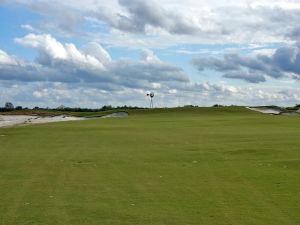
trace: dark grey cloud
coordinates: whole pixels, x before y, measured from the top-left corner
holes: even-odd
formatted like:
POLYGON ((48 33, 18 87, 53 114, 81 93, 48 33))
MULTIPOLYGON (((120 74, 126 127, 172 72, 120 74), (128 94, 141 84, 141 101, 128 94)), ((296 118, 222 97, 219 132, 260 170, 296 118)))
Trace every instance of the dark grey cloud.
MULTIPOLYGON (((116 29, 125 33, 138 34, 156 34, 163 36, 160 31, 181 35, 169 41, 176 44, 181 43, 186 43, 192 40, 194 43, 211 42, 233 42, 237 43, 246 42, 267 42, 286 41, 287 37, 294 39, 299 37, 298 22, 300 19, 300 8, 285 7, 289 2, 275 2, 280 4, 271 5, 274 1, 265 1, 259 6, 246 0, 242 0, 237 3, 233 1, 229 3, 223 0, 207 2, 199 1, 177 1, 171 2, 168 0, 117 0, 112 2, 108 2, 103 0, 88 0, 84 2, 78 0, 68 1, 62 1, 54 0, 50 2, 45 0, 26 1, 12 0, 7 2, 11 4, 21 4, 33 10, 42 16, 38 24, 35 24, 36 28, 42 32, 58 32, 66 36, 89 37, 102 36, 104 32, 113 39, 114 32, 107 32, 106 26, 97 33, 96 26, 100 27, 104 24, 111 28, 116 29), (101 23, 94 24, 98 19, 101 23), (89 29, 93 26, 93 33, 89 29)), ((141 39, 146 37, 135 36, 141 39)))
POLYGON ((60 3, 55 4, 45 1, 36 1, 32 2, 28 1, 28 2, 21 3, 28 7, 32 10, 44 16, 39 22, 39 29, 46 31, 52 31, 59 32, 64 35, 83 34, 79 30, 80 26, 85 22, 84 15, 85 13, 72 7, 64 5, 63 2, 58 2, 60 3))
POLYGON ((182 69, 176 66, 160 62, 145 62, 129 60, 121 60, 114 62, 111 66, 109 70, 114 74, 118 75, 120 77, 126 77, 129 81, 137 79, 146 80, 150 82, 176 81, 181 82, 188 82, 188 77, 184 73, 182 69))
POLYGON ((265 76, 264 75, 260 73, 252 72, 252 73, 248 71, 237 72, 233 71, 235 72, 229 72, 224 74, 223 77, 227 78, 236 79, 241 79, 247 81, 251 83, 256 83, 265 82, 266 80, 265 76))
POLYGON ((191 63, 200 71, 207 69, 214 70, 223 73, 223 77, 227 78, 240 79, 253 83, 257 83, 266 81, 265 77, 280 78, 284 77, 291 76, 295 79, 300 79, 300 51, 299 44, 291 46, 286 46, 278 48, 273 55, 269 56, 265 55, 248 56, 244 56, 237 54, 227 54, 220 58, 215 57, 205 58, 195 58, 191 63))
POLYGON ((298 40, 299 42, 300 38, 300 27, 295 27, 297 28, 293 28, 291 32, 287 33, 287 34, 286 36, 291 39, 294 40, 298 40))
POLYGON ((192 9, 183 7, 182 11, 178 8, 174 10, 166 7, 166 4, 159 4, 155 1, 131 0, 119 0, 119 4, 125 9, 125 12, 117 11, 112 11, 106 8, 100 8, 92 15, 100 20, 105 22, 114 28, 125 32, 144 33, 147 31, 147 26, 158 28, 173 34, 191 35, 202 36, 208 38, 213 38, 219 40, 226 37, 236 38, 246 40, 261 39, 284 38, 285 35, 297 27, 297 23, 300 19, 300 9, 286 9, 278 7, 269 7, 265 5, 258 7, 242 7, 238 6, 216 7, 206 11, 200 8, 198 14, 192 9))
POLYGON ((184 82, 190 81, 180 68, 170 65, 162 63, 163 64, 150 64, 138 61, 134 62, 130 60, 123 60, 121 61, 116 61, 109 65, 107 70, 101 71, 76 67, 72 64, 65 62, 56 63, 54 67, 43 65, 34 64, 30 65, 29 64, 21 65, 6 65, 0 64, 0 80, 11 80, 27 82, 58 82, 80 84, 80 85, 85 84, 89 86, 97 86, 107 90, 120 89, 124 87, 137 88, 151 88, 153 83, 184 82))

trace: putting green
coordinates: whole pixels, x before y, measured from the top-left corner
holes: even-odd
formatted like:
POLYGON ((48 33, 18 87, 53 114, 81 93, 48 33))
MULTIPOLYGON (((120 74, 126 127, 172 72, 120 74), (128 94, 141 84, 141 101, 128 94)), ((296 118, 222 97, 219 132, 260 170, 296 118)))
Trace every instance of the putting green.
POLYGON ((165 224, 186 225, 300 225, 300 116, 271 116, 236 107, 225 108, 196 108, 166 109, 131 111, 129 118, 115 118, 46 124, 0 129, 0 225, 6 225, 144 225, 161 225, 165 224))

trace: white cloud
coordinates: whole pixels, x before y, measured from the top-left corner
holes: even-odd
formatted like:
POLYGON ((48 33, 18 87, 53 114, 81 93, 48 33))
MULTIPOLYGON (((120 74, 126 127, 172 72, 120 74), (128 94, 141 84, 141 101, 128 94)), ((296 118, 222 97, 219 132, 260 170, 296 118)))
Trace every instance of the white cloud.
POLYGON ((29 24, 23 24, 22 23, 21 28, 28 32, 32 33, 35 32, 39 33, 39 30, 38 30, 31 25, 29 24))
POLYGON ((151 50, 147 49, 142 49, 140 56, 141 60, 148 62, 159 62, 160 60, 158 58, 151 50))
POLYGON ((23 46, 35 48, 39 50, 43 53, 49 55, 49 57, 61 59, 66 59, 67 57, 67 51, 63 45, 50 35, 48 34, 37 35, 35 34, 29 34, 22 38, 17 38, 15 39, 16 43, 23 45, 23 46))
MULTIPOLYGON (((134 105, 148 107, 149 103, 149 99, 145 95, 147 91, 139 88, 127 88, 107 91, 96 86, 76 85, 69 83, 62 83, 58 85, 54 83, 34 82, 2 81, 0 84, 0 94, 3 101, 10 101, 17 105, 29 106, 56 107, 63 104, 72 107, 89 107, 98 108, 104 105, 110 104, 115 106, 120 105, 134 105), (14 87, 17 83, 18 87, 14 87)), ((155 96, 154 103, 156 107, 168 107, 184 105, 193 105, 210 106, 214 104, 259 105, 293 105, 300 102, 300 92, 298 88, 289 88, 288 86, 279 88, 259 87, 234 87, 230 85, 224 85, 208 83, 198 84, 192 84, 188 84, 179 86, 169 89, 162 85, 160 89, 155 90, 155 96)))
POLYGON ((0 64, 11 65, 17 65, 18 63, 16 58, 8 55, 8 54, 0 49, 0 64))
POLYGON ((262 48, 260 49, 256 49, 251 52, 252 55, 261 55, 272 56, 276 51, 276 49, 272 48, 262 48))
POLYGON ((44 88, 46 89, 43 89, 39 91, 37 90, 33 92, 33 96, 37 98, 45 98, 49 96, 49 94, 48 89, 44 88))
POLYGON ((107 51, 99 44, 95 42, 89 42, 89 43, 83 46, 81 50, 82 50, 82 52, 93 57, 94 57, 104 64, 106 64, 112 61, 111 57, 107 51))
POLYGON ((39 35, 35 34, 29 34, 24 37, 15 39, 16 43, 20 44, 24 46, 33 48, 38 49, 40 55, 38 59, 40 63, 45 64, 49 64, 54 65, 62 61, 69 62, 73 64, 80 64, 80 65, 88 68, 90 67, 98 69, 104 69, 104 64, 110 61, 110 56, 99 44, 95 43, 89 43, 86 47, 84 51, 78 50, 74 44, 68 43, 64 45, 48 34, 43 34, 39 35))
MULTIPOLYGON (((102 99, 105 103, 118 104, 143 105, 145 100, 144 95, 146 91, 153 90, 157 93, 156 98, 160 106, 172 106, 188 104, 210 105, 216 102, 248 103, 254 100, 254 95, 249 94, 254 91, 246 88, 238 88, 233 86, 208 83, 195 83, 190 81, 188 76, 183 72, 181 68, 165 63, 158 58, 152 51, 145 49, 141 52, 140 60, 133 60, 129 59, 115 60, 111 59, 110 55, 98 43, 93 43, 81 49, 77 48, 73 43, 63 44, 50 35, 35 35, 31 34, 21 38, 15 39, 17 43, 36 49, 40 52, 36 62, 31 64, 27 62, 19 63, 19 60, 0 50, 0 59, 2 63, 0 67, 0 79, 7 82, 14 80, 20 82, 26 81, 28 86, 34 87, 36 82, 49 81, 33 89, 32 94, 26 97, 30 101, 42 104, 38 99, 42 99, 53 106, 56 104, 68 103, 73 106, 77 104, 79 95, 83 95, 81 101, 94 106, 98 99, 102 99), (101 63, 103 68, 97 67, 97 63, 101 63), (88 60, 93 57, 93 61, 88 60), (32 85, 30 81, 35 81, 32 85)), ((255 96, 260 102, 267 102, 274 98, 281 100, 287 99, 286 94, 257 90, 255 96)), ((13 97, 16 101, 19 99, 18 92, 13 97)), ((298 96, 296 92, 292 98, 297 100, 298 96)))
MULTIPOLYGON (((299 99, 299 92, 285 88, 280 89, 282 92, 265 88, 259 89, 258 84, 254 90, 221 84, 192 82, 190 78, 180 66, 164 62, 155 55, 149 48, 158 47, 162 48, 173 46, 168 51, 178 47, 177 53, 188 55, 205 55, 206 61, 197 63, 198 69, 212 68, 223 73, 224 77, 245 80, 254 83, 266 81, 268 77, 281 77, 299 79, 299 47, 293 43, 299 39, 300 2, 296 0, 209 0, 182 0, 113 0, 109 1, 99 0, 88 0, 84 1, 74 0, 59 1, 33 0, 11 0, 7 4, 20 4, 39 14, 40 21, 34 21, 34 27, 25 20, 21 28, 31 33, 24 37, 15 39, 16 43, 36 50, 39 54, 34 62, 19 59, 0 50, 0 82, 17 81, 27 83, 31 88, 27 99, 35 97, 35 101, 45 99, 57 99, 75 104, 71 89, 77 97, 87 92, 87 97, 81 97, 82 101, 93 105, 100 98, 104 103, 116 97, 115 102, 123 102, 130 103, 130 97, 134 96, 134 102, 142 104, 142 98, 135 97, 147 90, 154 90, 159 93, 157 97, 163 104, 173 105, 180 104, 209 104, 215 101, 235 103, 257 102, 266 104, 276 100, 280 101, 293 102, 299 99), (142 49, 139 59, 128 59, 114 60, 102 46, 142 49), (214 44, 235 43, 232 48, 216 47, 215 50, 186 48, 179 44, 214 44), (73 42, 71 36, 80 43, 85 42, 88 44, 79 47, 72 43, 61 43, 54 36, 73 42), (275 50, 267 44, 272 42, 281 42, 280 45, 291 44, 275 50), (48 85, 35 86, 33 82, 48 82, 48 85), (166 101, 169 95, 173 96, 171 102, 166 101), (213 59, 207 55, 216 55, 213 59), (220 57, 225 51, 225 58, 220 57), (243 55, 246 51, 249 55, 243 55)), ((53 104, 59 103, 52 100, 53 104)))
POLYGON ((161 84, 159 83, 152 83, 153 90, 154 89, 160 89, 161 88, 161 84))

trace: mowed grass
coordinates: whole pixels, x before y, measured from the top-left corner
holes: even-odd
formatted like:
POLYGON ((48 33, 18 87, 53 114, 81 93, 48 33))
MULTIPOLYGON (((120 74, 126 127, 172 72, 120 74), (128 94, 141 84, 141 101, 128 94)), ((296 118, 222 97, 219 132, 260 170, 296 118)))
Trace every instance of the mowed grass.
POLYGON ((85 121, 67 122, 0 129, 0 225, 129 225, 161 225, 165 224, 188 225, 300 225, 300 116, 278 116, 264 115, 241 108, 229 107, 223 108, 170 109, 132 111, 128 118, 97 119, 85 121))

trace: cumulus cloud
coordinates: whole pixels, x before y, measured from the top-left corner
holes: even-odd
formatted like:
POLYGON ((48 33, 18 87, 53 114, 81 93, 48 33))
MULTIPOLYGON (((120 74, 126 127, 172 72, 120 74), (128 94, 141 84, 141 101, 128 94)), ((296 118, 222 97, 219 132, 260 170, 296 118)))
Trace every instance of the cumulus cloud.
MULTIPOLYGON (((183 1, 171 0, 113 0, 109 1, 99 0, 67 0, 63 1, 55 0, 50 2, 45 0, 12 0, 5 3, 13 5, 18 4, 30 8, 30 13, 38 14, 36 21, 25 21, 21 28, 31 34, 15 39, 16 44, 38 51, 38 55, 33 62, 18 58, 0 50, 0 82, 27 82, 31 89, 28 99, 32 98, 41 103, 43 99, 62 99, 66 102, 72 102, 71 90, 77 90, 77 95, 86 95, 91 99, 97 98, 105 101, 114 98, 129 103, 129 96, 139 95, 146 90, 155 90, 161 93, 161 101, 168 102, 168 95, 182 100, 182 104, 207 102, 219 101, 225 103, 231 99, 230 103, 241 102, 247 98, 253 102, 257 99, 261 102, 272 102, 272 98, 288 102, 288 94, 293 94, 292 101, 299 99, 298 92, 284 90, 280 93, 273 90, 261 89, 257 88, 270 78, 288 78, 300 79, 299 60, 299 44, 290 44, 299 41, 300 2, 281 0, 239 1, 217 0, 187 0, 183 1), (257 84, 255 90, 219 84, 193 82, 180 66, 164 62, 148 49, 143 49, 138 59, 113 59, 102 45, 108 47, 123 47, 135 49, 173 46, 163 52, 168 54, 173 49, 180 48, 179 52, 192 55, 205 55, 205 58, 195 58, 192 63, 201 72, 205 70, 214 70, 222 74, 224 78, 237 79, 257 84), (242 47, 252 42, 271 47, 269 49, 256 47, 237 53, 242 47), (237 50, 225 55, 224 47, 215 43, 231 43, 237 50), (51 85, 57 82, 62 83, 65 89, 34 84, 39 82, 51 85), (71 37, 76 37, 79 43, 89 42, 81 47, 75 45, 71 37), (72 43, 63 43, 54 38, 54 34, 59 37, 72 43), (205 51, 197 49, 193 44, 199 44, 209 50, 205 51), (275 51, 272 43, 276 42, 283 46, 275 51), (250 92, 255 92, 255 98, 249 95, 250 92), (185 50, 185 45, 178 44, 190 44, 185 50), (214 44, 207 47, 207 43, 214 44)), ((135 98, 135 102, 140 102, 145 100, 135 98)), ((175 101, 167 105, 180 104, 175 101)), ((229 81, 221 78, 220 83, 229 81)))
POLYGON ((38 50, 40 54, 37 60, 40 64, 47 65, 58 66, 62 61, 70 63, 74 65, 79 64, 83 67, 85 66, 88 68, 90 67, 98 69, 104 69, 103 63, 106 63, 110 59, 109 55, 99 44, 95 43, 90 43, 94 48, 90 48, 90 50, 93 50, 91 54, 85 54, 76 48, 75 44, 69 43, 64 45, 48 34, 37 35, 35 34, 29 34, 24 37, 15 39, 16 43, 20 44, 24 46, 34 48, 38 50), (97 58, 93 56, 96 52, 97 58))
POLYGON ((95 42, 89 42, 81 48, 81 50, 84 54, 89 55, 96 58, 97 59, 104 64, 106 64, 112 61, 111 57, 107 51, 99 44, 95 42))
MULTIPOLYGON (((140 88, 127 88, 108 90, 104 87, 103 88, 98 85, 92 85, 84 83, 79 85, 71 83, 43 82, 32 82, 10 81, 0 81, 0 95, 4 101, 12 101, 15 105, 50 107, 57 107, 61 104, 72 107, 89 107, 98 108, 106 104, 115 105, 135 105, 148 107, 149 100, 145 94, 145 90, 140 88)), ((242 105, 270 105, 274 104, 281 105, 292 105, 300 102, 300 92, 298 88, 283 87, 279 89, 254 86, 252 87, 238 87, 222 84, 205 83, 184 83, 173 85, 172 87, 162 84, 155 89, 155 107, 177 106, 188 105, 190 104, 195 105, 210 106, 217 103, 231 105, 231 104, 242 105)))
POLYGON ((0 64, 5 65, 14 65, 18 64, 17 59, 15 57, 11 56, 10 57, 7 53, 0 49, 0 64))
POLYGON ((115 61, 111 66, 109 70, 120 77, 126 77, 127 79, 128 85, 133 85, 138 82, 142 85, 141 81, 147 81, 147 83, 143 83, 148 85, 148 82, 153 83, 166 82, 175 82, 184 83, 189 82, 189 77, 185 74, 181 68, 173 65, 162 62, 153 52, 147 49, 143 49, 141 52, 139 61, 132 60, 128 59, 115 61))
POLYGON ((299 80, 300 78, 300 45, 296 43, 296 45, 280 47, 271 55, 265 55, 259 54, 255 56, 245 56, 238 54, 227 54, 222 58, 213 57, 207 58, 195 58, 192 62, 195 67, 200 71, 207 69, 214 70, 223 73, 223 76, 227 78, 242 79, 249 82, 256 83, 262 82, 266 81, 265 77, 279 78, 288 77, 292 77, 299 80))
POLYGON ((93 42, 86 44, 82 48, 78 48, 72 43, 63 44, 48 34, 29 34, 24 37, 15 39, 16 43, 26 47, 36 49, 39 53, 35 63, 31 63, 19 60, 9 55, 3 51, 0 51, 0 80, 42 81, 60 82, 75 83, 83 83, 96 84, 100 87, 105 88, 108 90, 128 87, 149 89, 153 87, 153 83, 185 83, 190 81, 188 77, 181 68, 161 61, 152 51, 145 49, 141 52, 141 56, 139 60, 125 59, 117 60, 113 60, 109 54, 100 44, 93 42))
POLYGON ((44 88, 46 89, 38 90, 34 91, 32 94, 34 97, 39 98, 44 98, 49 96, 49 92, 48 89, 44 88))

